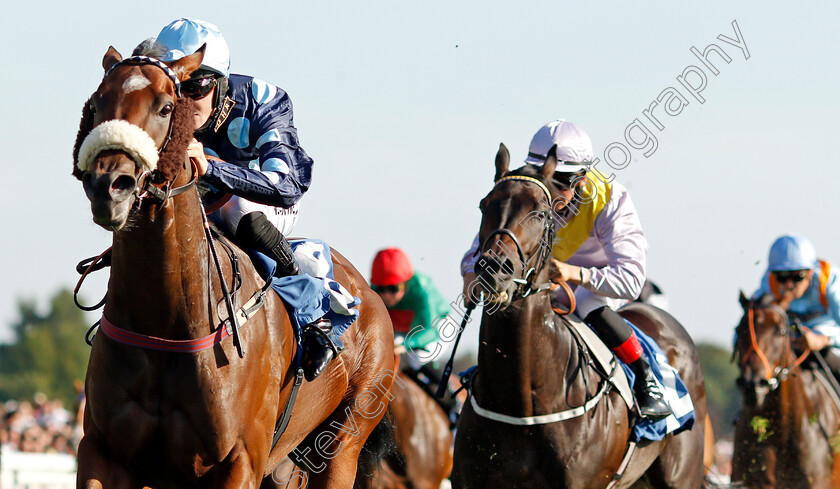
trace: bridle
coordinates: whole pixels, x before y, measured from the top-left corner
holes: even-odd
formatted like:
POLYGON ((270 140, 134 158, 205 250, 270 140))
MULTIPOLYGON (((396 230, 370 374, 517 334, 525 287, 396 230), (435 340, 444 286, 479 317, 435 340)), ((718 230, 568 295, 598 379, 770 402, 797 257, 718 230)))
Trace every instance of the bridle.
MULTIPOLYGON (((198 174, 197 169, 193 163, 193 177, 186 185, 174 188, 167 181, 160 185, 152 184, 152 172, 144 170, 137 179, 137 184, 133 193, 139 205, 145 198, 165 204, 167 200, 184 192, 196 185, 198 174)), ((152 65, 162 70, 174 85, 176 94, 176 99, 180 101, 182 97, 181 83, 178 77, 170 67, 158 59, 147 56, 138 55, 123 59, 113 64, 106 72, 103 77, 103 81, 118 67, 122 65, 152 65)), ((171 140, 174 126, 174 108, 170 119, 166 137, 158 150, 158 154, 162 154, 171 140)))
MULTIPOLYGON (((102 319, 88 331, 87 340, 91 344, 90 334, 98 324, 105 335, 118 342, 146 349, 175 352, 193 352, 212 347, 231 335, 240 358, 244 356, 244 349, 238 333, 239 325, 264 304, 267 291, 271 285, 270 279, 241 309, 236 307, 235 302, 225 280, 223 270, 215 247, 210 224, 199 196, 199 203, 205 237, 220 280, 220 286, 229 317, 223 323, 223 327, 210 335, 193 340, 171 340, 143 335, 124 330, 108 322, 103 313, 102 319)), ((143 170, 139 176, 133 194, 136 198, 134 205, 139 206, 144 199, 161 202, 160 211, 169 200, 195 187, 198 179, 198 169, 195 161, 191 160, 192 176, 189 182, 179 187, 172 187, 178 178, 179 170, 171 182, 166 181, 159 185, 152 184, 152 171, 143 170)), ((134 56, 115 63, 104 75, 103 80, 120 64, 150 64, 163 70, 174 84, 178 100, 182 99, 181 92, 181 84, 174 72, 169 67, 159 60, 145 56, 134 56)), ((228 247, 228 254, 231 258, 234 277, 234 294, 243 283, 235 253, 228 247)), ((92 261, 83 274, 74 292, 74 299, 86 275, 95 267, 104 254, 92 261)), ((161 155, 172 136, 174 121, 174 115, 169 120, 168 134, 158 151, 161 155)), ((84 310, 97 309, 106 302, 104 298, 97 306, 90 308, 76 304, 84 310)))
MULTIPOLYGON (((789 365, 783 366, 781 362, 792 352, 791 337, 789 333, 795 326, 791 325, 787 312, 777 304, 773 304, 765 306, 751 306, 746 310, 748 327, 751 342, 748 350, 740 355, 740 363, 742 368, 753 353, 757 355, 765 368, 765 377, 756 382, 756 387, 768 387, 772 391, 777 389, 781 382, 785 381, 792 370, 800 366, 812 351, 808 348, 789 365), (784 338, 783 349, 779 362, 775 367, 771 367, 770 362, 765 354, 758 345, 754 319, 754 311, 759 308, 772 309, 781 315, 785 322, 778 330, 778 334, 784 338)), ((739 377, 739 382, 743 381, 739 377)))
MULTIPOLYGON (((103 82, 118 66, 125 65, 142 65, 147 64, 155 66, 161 69, 170 79, 174 83, 177 101, 182 98, 181 83, 177 76, 171 68, 158 59, 146 56, 133 56, 121 60, 112 65, 103 76, 103 82)), ((169 126, 166 138, 158 151, 159 154, 162 153, 171 139, 173 130, 174 112, 170 120, 169 126)))
MULTIPOLYGON (((550 289, 552 284, 548 283, 540 286, 535 285, 534 281, 538 271, 544 268, 551 253, 551 245, 554 239, 555 231, 554 219, 550 212, 541 210, 539 216, 543 221, 541 237, 538 250, 529 257, 525 256, 522 245, 515 234, 507 228, 500 228, 490 232, 478 248, 478 254, 485 253, 493 238, 500 235, 507 235, 514 243, 522 269, 520 276, 512 280, 518 286, 513 298, 524 298, 534 293, 550 289)), ((510 175, 501 178, 495 182, 494 188, 503 182, 510 181, 521 181, 537 185, 544 193, 546 197, 546 202, 552 202, 552 196, 546 185, 536 178, 518 175, 510 175)), ((498 241, 500 245, 506 249, 502 243, 498 241)))

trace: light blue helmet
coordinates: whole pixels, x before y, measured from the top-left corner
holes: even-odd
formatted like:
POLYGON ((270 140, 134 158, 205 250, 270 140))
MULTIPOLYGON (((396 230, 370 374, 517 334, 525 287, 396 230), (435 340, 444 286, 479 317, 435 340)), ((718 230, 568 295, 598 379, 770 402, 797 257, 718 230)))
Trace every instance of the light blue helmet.
POLYGON ((174 61, 197 51, 202 45, 207 44, 201 68, 229 77, 230 57, 228 45, 218 28, 214 25, 204 21, 186 18, 182 18, 172 22, 161 30, 157 37, 157 42, 168 48, 169 52, 160 60, 165 62, 174 61))
POLYGON ((807 238, 797 235, 786 235, 778 238, 772 245, 770 250, 768 267, 770 271, 781 271, 804 270, 812 269, 818 265, 818 259, 815 248, 807 238))

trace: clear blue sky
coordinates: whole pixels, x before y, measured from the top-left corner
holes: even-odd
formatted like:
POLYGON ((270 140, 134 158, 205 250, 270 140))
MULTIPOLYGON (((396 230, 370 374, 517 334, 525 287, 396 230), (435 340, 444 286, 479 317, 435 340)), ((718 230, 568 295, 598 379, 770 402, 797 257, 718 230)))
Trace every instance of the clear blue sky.
MULTIPOLYGON (((650 243, 648 274, 668 292, 673 312, 695 338, 727 345, 739 316, 738 289, 754 290, 762 273, 770 243, 779 233, 798 232, 810 236, 822 257, 840 262, 840 236, 833 213, 840 209, 840 194, 832 189, 840 175, 833 146, 838 134, 840 60, 837 3, 712 2, 680 8, 669 2, 543 2, 375 1, 365 2, 281 1, 233 5, 229 2, 96 2, 18 2, 6 8, 0 22, 0 45, 4 45, 3 108, 0 130, 4 164, 0 205, 4 212, 0 296, 0 339, 7 338, 19 297, 44 301, 60 287, 75 285, 74 263, 107 247, 111 236, 93 224, 81 185, 70 176, 71 152, 83 103, 100 82, 102 57, 110 44, 125 54, 174 18, 188 15, 218 24, 232 47, 232 71, 255 75, 286 89, 292 97, 301 142, 316 162, 313 187, 302 201, 301 220, 295 234, 323 238, 350 258, 367 277, 374 251, 387 245, 407 249, 417 269, 431 275, 446 297, 454 300, 460 289, 458 262, 480 223, 477 203, 491 188, 495 150, 503 140, 516 161, 524 159, 530 137, 543 123, 562 116, 586 128, 599 154, 612 142, 623 142, 625 127, 639 117, 655 134, 659 148, 649 157, 632 148, 633 161, 615 175, 630 189, 650 243), (720 75, 708 77, 702 105, 675 80, 689 64, 703 67, 689 50, 693 45, 702 51, 710 43, 718 43, 733 60, 728 64, 711 55, 720 75), (679 89, 689 102, 678 116, 660 115, 665 130, 655 130, 642 113, 668 86, 679 89), (721 34, 734 38, 732 20, 737 20, 751 57, 716 38, 721 34)), ((89 301, 98 300, 106 284, 92 280, 84 294, 89 301)))

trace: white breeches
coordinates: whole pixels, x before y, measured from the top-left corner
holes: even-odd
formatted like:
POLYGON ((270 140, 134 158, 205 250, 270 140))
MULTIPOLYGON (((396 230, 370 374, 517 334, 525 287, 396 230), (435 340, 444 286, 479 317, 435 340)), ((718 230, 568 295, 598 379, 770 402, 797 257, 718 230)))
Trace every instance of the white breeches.
POLYGON ((241 218, 250 213, 258 211, 264 213, 268 221, 273 225, 285 236, 289 236, 293 230, 298 220, 299 212, 299 204, 295 204, 288 208, 278 207, 262 204, 252 202, 237 196, 232 196, 230 200, 217 211, 229 232, 235 235, 237 228, 241 218))

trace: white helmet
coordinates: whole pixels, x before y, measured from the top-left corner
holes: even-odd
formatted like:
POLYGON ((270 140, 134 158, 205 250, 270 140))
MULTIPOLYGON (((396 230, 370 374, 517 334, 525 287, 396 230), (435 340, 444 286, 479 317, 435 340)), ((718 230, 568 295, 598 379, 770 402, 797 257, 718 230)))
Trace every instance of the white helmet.
POLYGON ((593 160, 593 152, 590 138, 580 126, 562 119, 558 119, 548 123, 541 127, 533 137, 529 147, 529 154, 524 163, 542 167, 550 149, 556 145, 556 155, 558 162, 555 171, 567 173, 576 172, 586 169, 586 164, 590 164, 593 160))
POLYGON ((814 268, 818 265, 818 258, 815 248, 807 238, 797 235, 786 235, 778 238, 771 247, 768 262, 768 267, 770 271, 784 271, 807 270, 814 268))
POLYGON ((174 61, 197 51, 202 45, 207 44, 201 68, 215 72, 225 77, 229 77, 230 55, 228 46, 218 27, 205 21, 182 18, 172 22, 161 30, 157 37, 157 42, 168 48, 168 53, 160 60, 165 62, 174 61))

